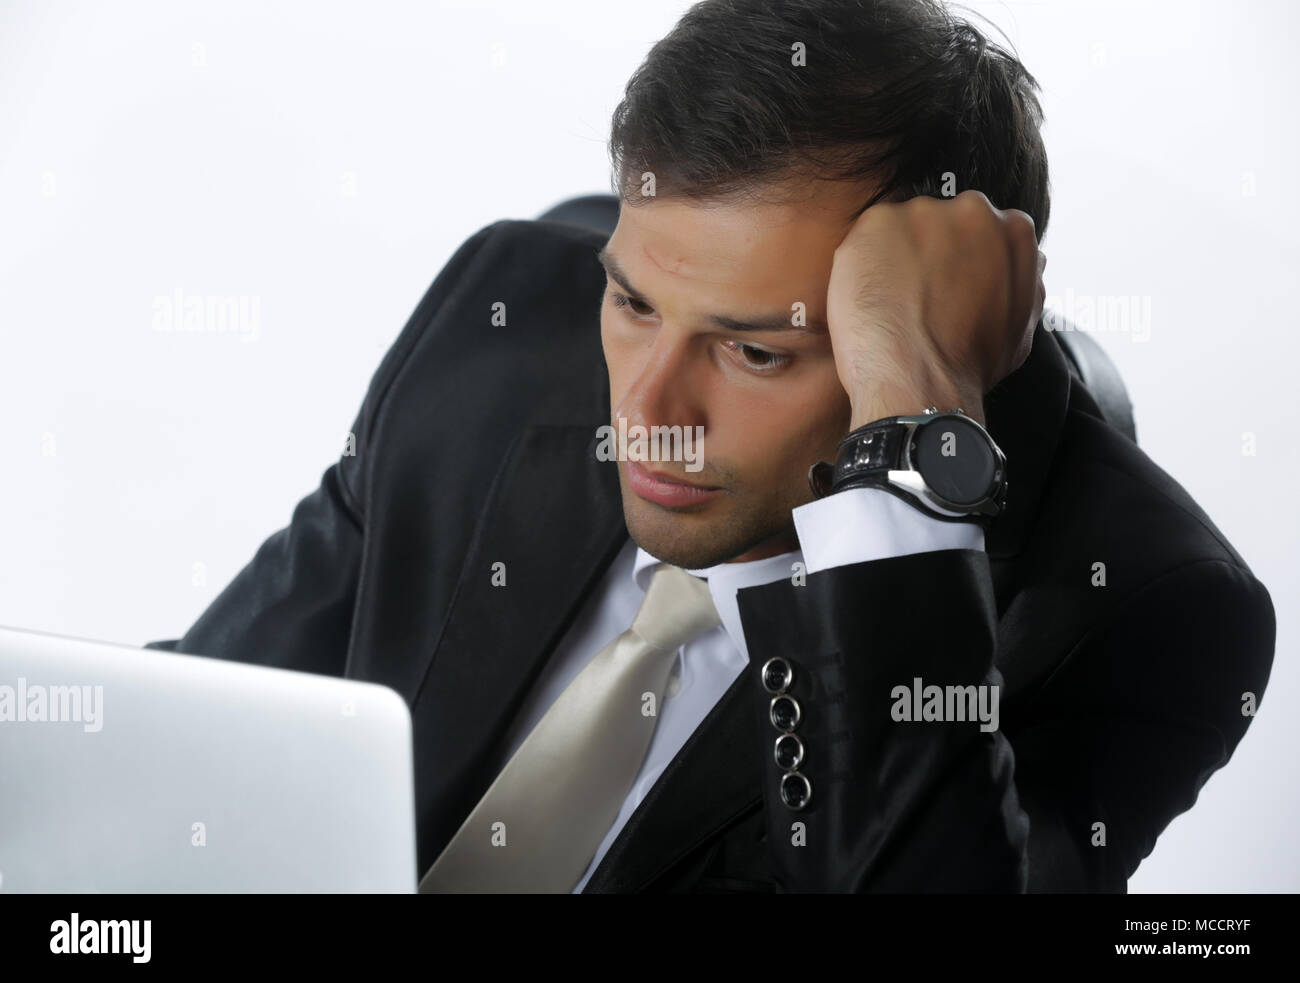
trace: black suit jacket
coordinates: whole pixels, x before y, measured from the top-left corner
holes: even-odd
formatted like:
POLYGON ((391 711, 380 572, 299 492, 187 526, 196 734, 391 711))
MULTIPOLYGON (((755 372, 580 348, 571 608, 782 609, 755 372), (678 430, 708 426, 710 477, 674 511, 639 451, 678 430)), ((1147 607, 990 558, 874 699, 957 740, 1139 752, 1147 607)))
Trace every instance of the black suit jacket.
MULTIPOLYGON (((1009 508, 987 533, 987 551, 945 550, 861 563, 742 591, 739 602, 751 663, 681 749, 604 857, 585 891, 1119 891, 1171 819, 1191 806, 1207 777, 1226 763, 1248 725, 1242 693, 1263 694, 1274 654, 1275 620, 1269 594, 1193 499, 1131 441, 1107 425, 1041 322, 1028 360, 985 398, 989 429, 1009 458, 1009 508), (780 801, 768 703, 757 668, 777 654, 792 663, 813 799, 797 814, 780 801), (974 723, 900 723, 891 719, 891 689, 916 677, 940 685, 1000 685, 1000 729, 985 733, 974 723), (1093 584, 1096 563, 1105 564, 1105 587, 1093 584)), ((596 428, 609 422, 608 380, 597 327, 605 276, 594 256, 602 237, 557 223, 504 220, 467 239, 437 277, 376 372, 353 427, 357 453, 342 457, 183 637, 154 647, 379 682, 403 694, 413 714, 419 873, 427 870, 504 763, 504 734, 576 612, 627 539, 615 463, 596 461, 596 428), (505 563, 507 587, 490 582, 496 562, 505 563), (494 303, 504 302, 507 324, 492 325, 494 303)))

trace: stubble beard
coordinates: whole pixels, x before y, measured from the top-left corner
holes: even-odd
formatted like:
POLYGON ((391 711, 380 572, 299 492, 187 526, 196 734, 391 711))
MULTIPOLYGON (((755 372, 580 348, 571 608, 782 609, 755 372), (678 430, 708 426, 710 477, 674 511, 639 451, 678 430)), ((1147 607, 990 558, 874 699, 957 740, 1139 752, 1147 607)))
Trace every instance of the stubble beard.
POLYGON ((686 569, 704 569, 733 559, 779 537, 792 540, 781 551, 794 548, 794 530, 789 508, 783 506, 770 510, 740 510, 725 498, 710 504, 708 511, 695 512, 670 510, 646 501, 627 488, 620 476, 625 524, 633 541, 646 552, 663 562, 686 569), (723 511, 717 506, 729 506, 723 511))

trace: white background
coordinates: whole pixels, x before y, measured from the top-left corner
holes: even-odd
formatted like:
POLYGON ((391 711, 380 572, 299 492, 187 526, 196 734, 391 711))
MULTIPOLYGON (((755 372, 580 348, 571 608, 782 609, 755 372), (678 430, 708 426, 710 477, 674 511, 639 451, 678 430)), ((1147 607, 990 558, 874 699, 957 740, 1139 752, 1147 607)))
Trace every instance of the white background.
MULTIPOLYGON (((8 2, 0 3, 0 348, 0 624, 130 643, 180 636, 337 458, 371 374, 432 278, 462 240, 498 217, 531 218, 565 196, 608 190, 607 123, 629 74, 687 6, 671 2, 215 3, 8 2), (256 334, 156 331, 156 304, 180 295, 257 298, 256 334)), ((1300 783, 1297 779, 1297 456, 1295 271, 1300 264, 1295 193, 1298 7, 1292 2, 1043 2, 971 3, 1004 30, 1042 86, 1054 200, 1045 241, 1048 293, 1150 298, 1150 340, 1100 335, 1131 390, 1142 448, 1191 492, 1270 589, 1279 618, 1276 666, 1261 711, 1229 767, 1211 778, 1194 810, 1173 822, 1129 886, 1135 891, 1292 891, 1300 887, 1300 783), (1245 432, 1254 433, 1256 454, 1243 454, 1245 432)))

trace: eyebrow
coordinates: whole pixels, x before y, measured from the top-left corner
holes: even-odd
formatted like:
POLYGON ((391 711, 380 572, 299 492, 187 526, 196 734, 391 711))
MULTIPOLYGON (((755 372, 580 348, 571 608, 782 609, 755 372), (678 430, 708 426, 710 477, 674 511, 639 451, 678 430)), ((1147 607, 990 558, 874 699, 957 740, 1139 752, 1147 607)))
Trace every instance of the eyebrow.
MULTIPOLYGON (((705 322, 718 329, 735 332, 766 332, 797 331, 807 333, 827 333, 827 327, 823 321, 809 316, 806 326, 792 323, 791 316, 783 313, 741 319, 719 314, 705 315, 705 322)), ((596 252, 596 257, 610 278, 625 290, 631 299, 653 306, 643 294, 633 286, 627 273, 605 246, 596 252)))

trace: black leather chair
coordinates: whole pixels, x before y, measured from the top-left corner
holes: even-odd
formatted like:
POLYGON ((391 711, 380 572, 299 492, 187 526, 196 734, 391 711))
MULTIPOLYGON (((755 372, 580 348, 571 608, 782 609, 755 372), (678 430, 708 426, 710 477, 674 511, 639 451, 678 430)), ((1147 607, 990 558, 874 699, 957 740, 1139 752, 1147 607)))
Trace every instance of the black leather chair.
MULTIPOLYGON (((1052 322, 1061 326, 1052 333, 1063 350, 1072 372, 1093 396, 1107 422, 1136 443, 1136 432, 1132 406, 1120 373, 1098 342, 1085 332, 1074 330, 1065 319, 1058 315, 1052 322)), ((619 203, 613 194, 592 194, 565 199, 539 216, 541 220, 563 222, 599 232, 607 237, 611 235, 618 221, 619 203)))

